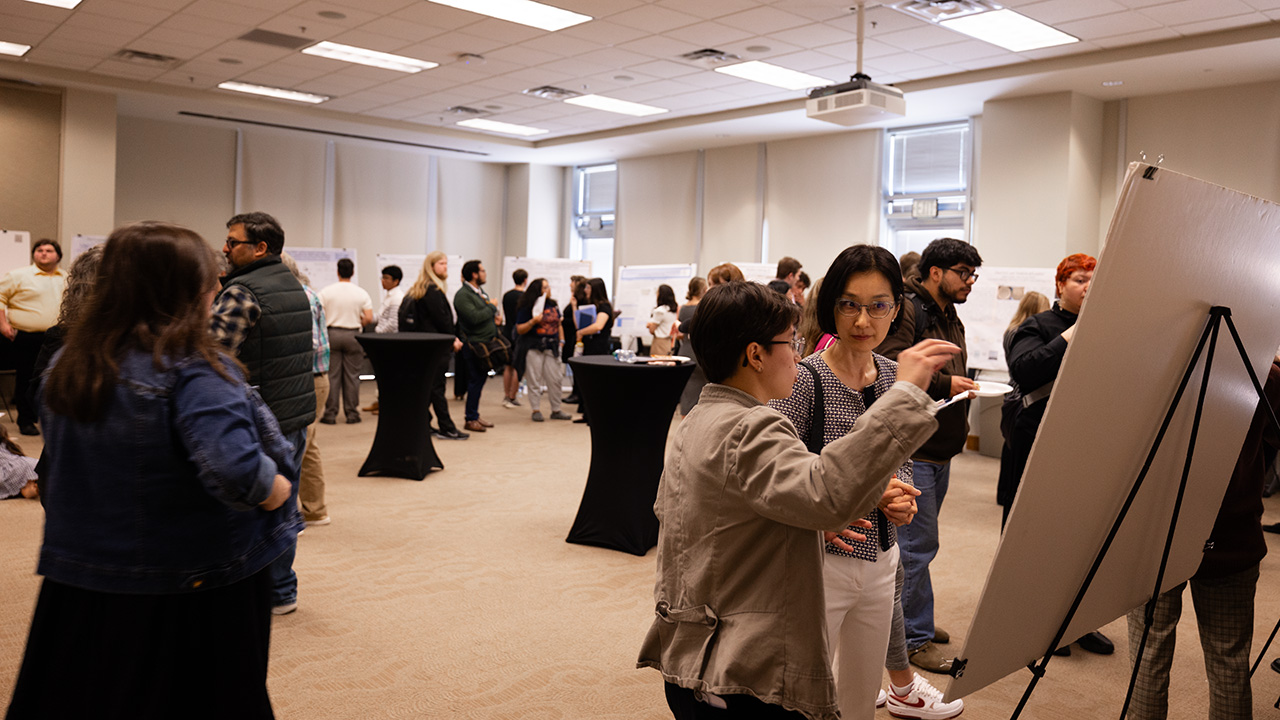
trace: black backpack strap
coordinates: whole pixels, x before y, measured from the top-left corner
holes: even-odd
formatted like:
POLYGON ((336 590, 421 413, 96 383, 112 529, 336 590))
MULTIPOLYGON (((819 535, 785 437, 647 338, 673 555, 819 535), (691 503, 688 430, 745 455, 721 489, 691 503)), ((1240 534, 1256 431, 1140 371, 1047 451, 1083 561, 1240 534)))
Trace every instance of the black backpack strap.
POLYGON ((820 454, 824 444, 825 418, 823 392, 820 377, 817 371, 807 363, 801 362, 797 364, 806 369, 812 377, 814 388, 813 394, 814 404, 811 410, 809 433, 805 439, 807 448, 814 454, 820 454))
POLYGON ((912 346, 916 345, 924 339, 923 332, 929 318, 927 313, 924 308, 924 301, 915 293, 907 293, 906 297, 912 303, 914 312, 914 332, 912 346))

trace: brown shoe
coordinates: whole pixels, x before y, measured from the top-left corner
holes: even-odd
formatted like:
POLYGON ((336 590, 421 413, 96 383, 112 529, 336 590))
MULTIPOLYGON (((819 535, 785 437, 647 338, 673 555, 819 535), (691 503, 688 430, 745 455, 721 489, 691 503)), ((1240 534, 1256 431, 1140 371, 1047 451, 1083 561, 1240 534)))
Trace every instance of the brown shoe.
POLYGON ((950 640, 950 634, 945 630, 935 625, 933 640, 934 644, 947 644, 950 640))
POLYGON ((482 433, 486 431, 486 428, 481 423, 481 421, 475 420, 467 420, 464 425, 466 430, 472 432, 478 432, 482 433))
POLYGON ((944 657, 941 651, 931 642, 927 642, 914 650, 909 651, 909 659, 910 663, 926 671, 937 673, 948 673, 952 666, 952 660, 944 657))
POLYGON ((490 428, 494 427, 494 424, 485 420, 481 418, 476 421, 485 428, 490 428))
POLYGON ((370 405, 362 408, 363 411, 368 412, 377 413, 379 409, 379 404, 376 400, 370 405))

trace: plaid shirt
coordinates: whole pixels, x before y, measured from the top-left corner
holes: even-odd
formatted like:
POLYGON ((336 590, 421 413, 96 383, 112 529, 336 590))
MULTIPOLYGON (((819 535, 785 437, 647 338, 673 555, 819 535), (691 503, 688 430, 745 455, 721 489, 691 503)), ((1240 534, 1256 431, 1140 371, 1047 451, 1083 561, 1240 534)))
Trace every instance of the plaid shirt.
POLYGON ((237 284, 226 287, 216 298, 211 309, 211 329, 214 337, 235 354, 245 339, 249 330, 257 323, 261 315, 261 308, 253 294, 245 287, 237 284))
POLYGON ((330 361, 330 347, 323 305, 318 295, 308 286, 304 285, 303 289, 307 296, 310 304, 312 316, 312 338, 315 355, 313 363, 313 373, 317 374, 328 373, 330 361))

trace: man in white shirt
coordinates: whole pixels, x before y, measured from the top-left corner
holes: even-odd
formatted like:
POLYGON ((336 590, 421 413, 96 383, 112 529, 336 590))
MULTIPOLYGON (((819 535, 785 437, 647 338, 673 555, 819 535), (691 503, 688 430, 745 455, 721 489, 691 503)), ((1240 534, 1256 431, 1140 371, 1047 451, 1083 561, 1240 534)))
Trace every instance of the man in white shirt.
POLYGON ((364 325, 373 323, 372 299, 367 292, 350 281, 354 273, 354 262, 347 257, 337 261, 338 282, 321 289, 320 296, 327 322, 331 349, 331 359, 329 373, 331 387, 321 422, 327 424, 335 424, 341 398, 347 424, 360 423, 359 398, 359 370, 363 357, 363 351, 355 338, 364 325))
POLYGON ((386 294, 382 301, 377 319, 376 333, 389 333, 398 331, 399 313, 400 306, 405 296, 405 292, 400 286, 404 274, 398 265, 390 265, 382 269, 381 285, 386 294))
POLYGON ((16 374, 14 396, 17 413, 16 421, 22 435, 37 435, 38 410, 32 402, 29 387, 33 379, 33 371, 46 331, 57 323, 66 276, 58 267, 63 254, 60 245, 52 239, 41 239, 36 242, 32 250, 32 264, 9 272, 0 281, 0 334, 9 341, 16 374))

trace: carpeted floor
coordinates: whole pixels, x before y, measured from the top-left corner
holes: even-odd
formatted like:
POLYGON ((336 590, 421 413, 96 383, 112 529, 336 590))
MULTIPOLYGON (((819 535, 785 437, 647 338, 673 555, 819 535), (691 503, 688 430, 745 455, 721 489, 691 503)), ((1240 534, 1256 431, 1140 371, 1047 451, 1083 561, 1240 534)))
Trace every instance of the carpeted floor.
MULTIPOLYGON (((446 468, 422 481, 355 476, 373 438, 377 419, 366 413, 363 424, 319 427, 332 525, 310 529, 300 538, 296 567, 300 580, 300 610, 276 620, 273 632, 270 689, 278 717, 314 720, 360 718, 670 718, 655 671, 633 669, 638 648, 653 615, 654 552, 642 557, 564 543, 583 489, 591 451, 587 426, 562 422, 532 423, 527 408, 502 409, 500 381, 493 380, 484 393, 481 414, 498 426, 464 441, 435 441, 446 468)), ((998 461, 968 452, 956 460, 942 519, 942 549, 933 567, 938 623, 962 640, 997 542, 1000 512, 993 499, 998 461)), ((18 669, 39 580, 34 574, 43 516, 37 502, 11 500, 0 503, 0 698, 7 702, 18 669)), ((1119 648, 1110 658, 1080 652, 1052 662, 1023 716, 1029 718, 1118 718, 1128 672, 1123 620, 1104 628, 1119 648)), ((1207 716, 1207 688, 1189 601, 1174 673, 1170 718, 1201 718, 1207 716)), ((1031 674, 1023 671, 966 699, 966 719, 1009 718, 1031 674)), ((1279 553, 1263 562, 1254 653, 1260 649, 1280 612, 1279 553)), ((1280 678, 1265 662, 1254 682, 1256 716, 1274 718, 1280 678)), ((40 452, 39 438, 21 438, 7 416, 1 421, 31 455, 40 452)), ((1268 522, 1280 520, 1280 497, 1268 501, 1268 522)), ((364 383, 364 402, 373 400, 373 383, 364 383)), ((461 421, 462 404, 450 401, 456 419, 461 421)))

